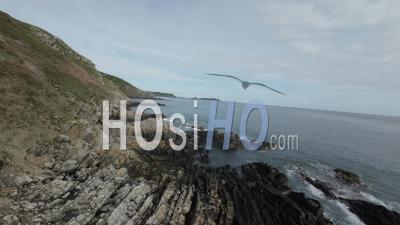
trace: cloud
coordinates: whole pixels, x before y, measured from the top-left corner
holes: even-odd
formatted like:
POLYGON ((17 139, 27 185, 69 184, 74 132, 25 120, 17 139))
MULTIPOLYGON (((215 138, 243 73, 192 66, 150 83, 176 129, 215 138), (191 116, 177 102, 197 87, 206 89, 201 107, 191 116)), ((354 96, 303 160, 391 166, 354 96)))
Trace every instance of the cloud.
MULTIPOLYGON (((307 1, 291 0, 255 0, 249 1, 229 0, 215 1, 211 0, 195 1, 122 1, 118 2, 73 0, 66 2, 58 2, 46 0, 36 1, 4 0, 1 7, 12 15, 30 23, 38 25, 60 37, 81 53, 94 61, 99 69, 112 74, 117 74, 130 81, 142 85, 142 89, 164 90, 164 83, 175 87, 173 91, 190 94, 207 90, 198 86, 207 83, 200 75, 205 72, 231 73, 246 79, 268 83, 276 88, 294 92, 298 96, 303 96, 303 103, 317 95, 320 101, 329 101, 336 96, 338 102, 343 102, 342 109, 351 103, 345 103, 353 92, 367 92, 379 99, 387 99, 387 90, 398 94, 400 67, 400 25, 400 0, 311 0, 307 1), (335 91, 325 92, 326 89, 340 90, 342 95, 334 95, 335 91), (162 82, 149 82, 153 80, 162 82)), ((210 86, 215 87, 208 95, 225 96, 240 98, 258 96, 258 91, 236 92, 216 81, 210 86)), ((272 96, 278 102, 289 105, 299 100, 289 95, 284 99, 272 96)), ((372 102, 357 94, 358 101, 372 102)))
POLYGON ((398 16, 389 9, 395 1, 384 1, 356 0, 350 1, 342 0, 330 1, 328 0, 306 1, 284 0, 282 1, 268 1, 260 3, 260 14, 264 16, 265 21, 271 24, 281 26, 305 26, 310 29, 319 30, 335 29, 339 28, 350 27, 376 25, 388 20, 393 19, 392 16, 398 16))

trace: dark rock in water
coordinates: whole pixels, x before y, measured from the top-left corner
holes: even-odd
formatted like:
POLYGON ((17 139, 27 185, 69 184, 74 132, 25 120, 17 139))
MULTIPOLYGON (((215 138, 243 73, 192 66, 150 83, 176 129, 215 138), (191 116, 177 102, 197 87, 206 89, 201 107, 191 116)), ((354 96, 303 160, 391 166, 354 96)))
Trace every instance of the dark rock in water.
POLYGON ((400 225, 400 213, 393 211, 389 210, 383 206, 374 204, 363 200, 342 199, 349 207, 350 211, 357 215, 366 225, 400 225))
POLYGON ((317 179, 313 179, 309 177, 305 177, 305 180, 312 185, 321 191, 329 198, 335 199, 336 197, 337 196, 333 193, 333 189, 326 183, 322 181, 317 179))
POLYGON ((358 175, 352 172, 348 171, 339 168, 335 168, 337 169, 334 169, 335 175, 338 180, 345 184, 352 185, 357 185, 361 184, 360 179, 358 175))
POLYGON ((287 185, 287 178, 285 174, 281 173, 275 168, 268 165, 264 163, 253 163, 245 165, 241 166, 241 171, 251 182, 255 182, 260 181, 263 183, 282 191, 289 190, 288 186, 287 185))
MULTIPOLYGON (((321 218, 323 217, 323 210, 320 203, 316 200, 309 198, 305 197, 305 195, 304 193, 296 192, 291 192, 287 194, 287 196, 301 206, 304 210, 309 211, 312 215, 316 215, 321 218)), ((329 223, 329 221, 325 221, 328 223, 329 223)))
POLYGON ((231 169, 227 167, 213 169, 204 167, 194 167, 186 173, 187 179, 192 181, 187 184, 194 185, 196 192, 194 200, 191 208, 196 209, 189 213, 189 218, 186 218, 187 224, 198 224, 205 215, 200 215, 204 212, 198 208, 206 204, 208 209, 214 209, 205 216, 216 224, 281 224, 289 225, 294 224, 332 224, 324 216, 320 205, 317 201, 307 198, 303 195, 294 193, 286 195, 282 192, 288 190, 287 181, 284 174, 280 173, 278 170, 263 163, 252 163, 236 169, 231 169))
MULTIPOLYGON (((324 193, 328 198, 337 199, 343 202, 349 206, 350 211, 359 217, 365 224, 370 225, 400 225, 400 213, 393 211, 389 210, 383 206, 374 204, 363 200, 358 200, 341 198, 337 198, 335 194, 333 193, 333 189, 326 183, 317 179, 313 179, 306 176, 305 180, 318 189, 324 193)), ((299 204, 303 207, 307 207, 307 210, 311 211, 315 213, 318 208, 317 204, 320 203, 311 201, 305 202, 304 201, 299 204)), ((287 195, 297 202, 303 198, 300 196, 304 194, 300 193, 294 193, 292 192, 287 195)))

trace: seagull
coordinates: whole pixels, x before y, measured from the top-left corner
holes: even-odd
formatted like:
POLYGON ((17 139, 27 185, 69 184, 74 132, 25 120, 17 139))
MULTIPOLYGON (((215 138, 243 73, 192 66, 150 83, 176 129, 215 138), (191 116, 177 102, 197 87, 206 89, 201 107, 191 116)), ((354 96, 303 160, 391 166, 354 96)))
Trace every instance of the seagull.
POLYGON ((234 79, 241 82, 242 83, 242 87, 246 90, 250 85, 258 85, 266 88, 283 95, 287 95, 285 93, 281 92, 270 87, 264 84, 256 82, 251 82, 242 80, 232 75, 217 74, 213 73, 206 73, 206 75, 222 77, 226 77, 234 79))

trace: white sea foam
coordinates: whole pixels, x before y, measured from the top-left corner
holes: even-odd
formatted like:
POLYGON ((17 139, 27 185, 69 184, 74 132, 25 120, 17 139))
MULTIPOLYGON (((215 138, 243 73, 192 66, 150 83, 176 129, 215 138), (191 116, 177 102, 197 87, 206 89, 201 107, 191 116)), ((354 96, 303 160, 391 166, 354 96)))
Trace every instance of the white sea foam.
POLYGON ((364 192, 361 191, 360 194, 368 201, 375 204, 381 205, 387 208, 391 209, 391 207, 390 207, 383 201, 374 196, 374 195, 364 192))
POLYGON ((285 168, 286 172, 286 174, 289 178, 293 178, 296 174, 296 170, 291 168, 285 168))
POLYGON ((395 201, 392 201, 387 203, 389 209, 394 210, 398 212, 400 212, 400 203, 395 201))
POLYGON ((310 194, 321 199, 325 199, 325 194, 324 196, 323 192, 316 188, 312 185, 307 182, 306 185, 307 190, 311 193, 310 194))
POLYGON ((301 173, 305 173, 300 171, 302 170, 296 165, 286 165, 284 166, 285 170, 285 174, 290 178, 297 178, 300 174, 301 173))
POLYGON ((345 217, 344 219, 349 223, 347 224, 358 225, 365 225, 356 215, 352 213, 349 209, 344 203, 337 201, 335 201, 335 203, 339 208, 345 215, 345 217))

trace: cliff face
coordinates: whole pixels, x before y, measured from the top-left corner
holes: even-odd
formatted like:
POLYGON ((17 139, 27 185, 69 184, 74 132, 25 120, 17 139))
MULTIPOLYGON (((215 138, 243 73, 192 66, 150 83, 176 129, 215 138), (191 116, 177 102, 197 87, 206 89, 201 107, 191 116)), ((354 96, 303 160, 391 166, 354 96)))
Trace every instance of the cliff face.
POLYGON ((146 92, 141 90, 118 78, 97 71, 94 64, 90 60, 76 52, 60 39, 49 33, 37 27, 19 21, 2 12, 0 12, 0 127, 0 153, 3 159, 8 157, 15 163, 20 162, 24 151, 29 146, 39 139, 51 138, 62 131, 67 121, 82 119, 92 122, 96 120, 100 112, 101 100, 106 99, 116 102, 128 95, 133 95, 145 97, 150 95, 146 92))

